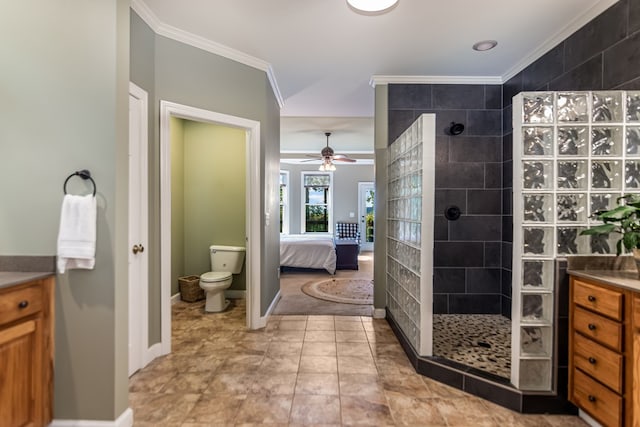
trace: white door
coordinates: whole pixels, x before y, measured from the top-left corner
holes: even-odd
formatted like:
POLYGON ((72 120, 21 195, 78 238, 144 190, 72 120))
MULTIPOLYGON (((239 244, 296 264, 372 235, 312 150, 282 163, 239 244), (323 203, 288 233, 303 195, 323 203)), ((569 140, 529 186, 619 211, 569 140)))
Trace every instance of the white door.
POLYGON ((375 187, 373 182, 358 182, 358 188, 359 200, 358 211, 360 224, 359 228, 361 235, 361 250, 368 251, 373 251, 374 241, 374 225, 375 187))
POLYGON ((129 250, 129 367, 128 371, 130 376, 145 365, 145 353, 148 347, 148 251, 147 247, 148 235, 148 195, 147 148, 148 142, 147 123, 147 93, 130 82, 129 109, 129 250))

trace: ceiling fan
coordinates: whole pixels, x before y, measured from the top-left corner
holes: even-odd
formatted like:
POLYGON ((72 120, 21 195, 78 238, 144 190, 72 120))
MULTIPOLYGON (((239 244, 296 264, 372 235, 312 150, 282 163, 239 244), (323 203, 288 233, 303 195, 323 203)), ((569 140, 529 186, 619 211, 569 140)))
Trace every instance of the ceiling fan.
MULTIPOLYGON (((335 154, 334 150, 329 146, 329 137, 331 134, 331 132, 324 132, 327 139, 326 147, 322 149, 320 154, 320 158, 323 162, 320 167, 320 170, 335 170, 335 166, 333 165, 333 161, 351 162, 352 163, 357 161, 345 155, 339 154, 335 154)), ((316 155, 311 157, 317 157, 316 155)))

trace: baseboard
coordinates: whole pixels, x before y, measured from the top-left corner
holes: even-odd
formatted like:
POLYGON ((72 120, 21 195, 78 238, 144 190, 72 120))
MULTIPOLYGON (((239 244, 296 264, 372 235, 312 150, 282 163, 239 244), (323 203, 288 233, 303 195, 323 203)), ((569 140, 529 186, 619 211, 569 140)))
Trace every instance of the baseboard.
POLYGON ((156 358, 162 356, 163 354, 162 349, 162 345, 161 343, 157 343, 148 348, 144 355, 144 362, 145 366, 147 365, 156 358))
POLYGON ((172 305, 176 303, 181 301, 181 295, 179 292, 175 294, 171 297, 171 303, 172 305))
POLYGON ((603 426, 585 412, 583 410, 579 409, 578 416, 590 426, 593 427, 601 427, 603 426))
POLYGON ((131 408, 127 408, 116 420, 110 421, 81 420, 58 420, 54 419, 49 425, 49 427, 129 427, 133 426, 133 412, 131 408))
POLYGON ((257 328, 261 328, 266 327, 267 322, 270 315, 271 315, 275 308, 281 296, 280 290, 279 289, 267 310, 265 315, 259 318, 257 328))
POLYGON ((234 299, 246 299, 246 290, 225 290, 225 298, 234 299))
POLYGON ((386 310, 383 308, 379 309, 378 307, 378 309, 374 309, 373 314, 373 318, 380 319, 382 319, 386 318, 386 310))

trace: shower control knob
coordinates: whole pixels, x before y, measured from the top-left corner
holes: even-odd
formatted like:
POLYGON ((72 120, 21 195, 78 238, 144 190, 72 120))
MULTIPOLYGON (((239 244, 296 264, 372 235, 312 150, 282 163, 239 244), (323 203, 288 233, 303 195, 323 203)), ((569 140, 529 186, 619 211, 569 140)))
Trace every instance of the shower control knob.
POLYGON ((461 215, 461 209, 457 206, 454 205, 446 207, 444 214, 446 219, 450 221, 455 221, 459 219, 461 215))

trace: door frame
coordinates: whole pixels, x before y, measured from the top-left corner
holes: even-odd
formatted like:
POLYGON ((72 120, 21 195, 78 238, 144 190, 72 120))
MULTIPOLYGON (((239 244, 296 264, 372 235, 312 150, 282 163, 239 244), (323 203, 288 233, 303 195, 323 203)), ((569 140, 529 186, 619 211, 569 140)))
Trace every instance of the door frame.
MULTIPOLYGON (((128 267, 129 289, 129 335, 134 337, 133 345, 137 348, 137 354, 133 356, 135 360, 136 370, 144 367, 158 355, 157 348, 149 348, 149 320, 148 316, 149 308, 149 286, 148 251, 140 253, 139 267, 142 279, 139 284, 131 280, 131 266, 128 267), (137 308, 132 311, 133 303, 137 308), (133 292, 136 298, 131 298, 133 292)), ((148 226, 149 222, 148 209, 149 200, 148 195, 148 96, 147 92, 130 81, 129 86, 129 97, 137 100, 137 104, 139 121, 137 135, 133 139, 131 133, 131 123, 129 123, 129 158, 134 144, 139 145, 133 149, 138 152, 141 167, 138 197, 140 201, 140 209, 138 214, 142 220, 141 229, 135 231, 140 237, 141 243, 148 246, 148 226)), ((129 197, 131 197, 131 188, 132 176, 129 174, 129 197)), ((128 243, 131 243, 132 228, 128 229, 128 243)), ((128 204, 129 220, 132 213, 131 203, 128 204)), ((131 362, 131 354, 127 362, 131 362)), ((128 227, 132 227, 131 220, 128 227)))
MULTIPOLYGON (((374 251, 375 237, 374 238, 374 242, 370 243, 366 243, 366 223, 362 222, 362 217, 365 213, 363 206, 363 198, 365 189, 371 187, 374 191, 374 199, 375 197, 375 183, 370 181, 364 182, 358 182, 358 221, 361 225, 360 229, 361 231, 361 241, 360 246, 362 250, 367 251, 374 251)), ((375 229, 375 217, 374 219, 374 231, 375 229)), ((374 211, 375 209, 375 198, 374 200, 374 211)))
POLYGON ((260 206, 261 186, 260 173, 261 169, 260 158, 260 122, 167 101, 161 99, 160 104, 160 229, 161 283, 161 336, 163 353, 170 353, 171 349, 171 193, 170 117, 172 117, 244 129, 246 136, 246 227, 246 324, 249 329, 257 329, 264 326, 264 320, 260 317, 261 263, 261 210, 260 206))

